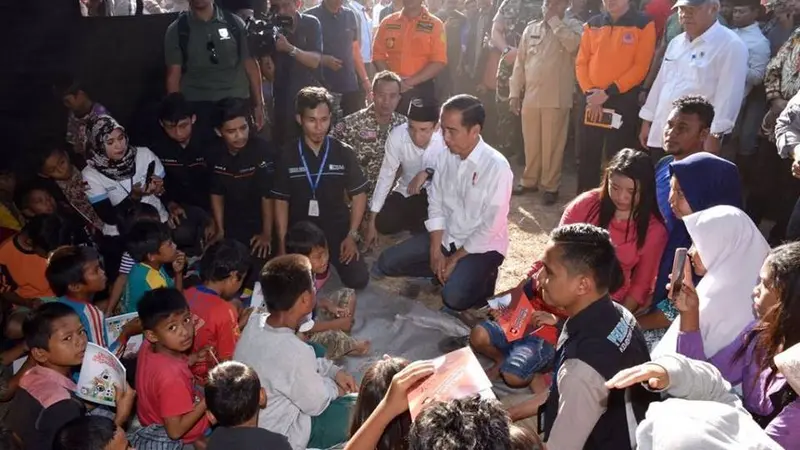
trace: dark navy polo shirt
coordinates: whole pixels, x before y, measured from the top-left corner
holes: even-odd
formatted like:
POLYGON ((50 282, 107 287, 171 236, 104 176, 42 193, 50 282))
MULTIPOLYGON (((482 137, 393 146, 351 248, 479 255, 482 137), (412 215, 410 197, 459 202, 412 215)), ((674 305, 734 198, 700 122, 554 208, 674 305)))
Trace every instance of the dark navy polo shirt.
MULTIPOLYGON (((296 95, 303 87, 321 85, 320 80, 322 76, 319 69, 310 69, 296 60, 287 53, 277 52, 273 57, 275 68, 275 80, 273 89, 274 95, 274 109, 276 114, 289 114, 294 117, 294 103, 296 95)), ((319 20, 315 17, 304 13, 298 13, 295 18, 297 24, 294 32, 285 35, 287 40, 298 49, 311 52, 322 53, 323 49, 322 34, 319 20)))
POLYGON ((283 148, 277 160, 273 187, 271 191, 272 198, 289 202, 289 227, 300 221, 312 221, 324 230, 329 230, 333 227, 349 227, 350 210, 345 200, 345 194, 352 196, 366 192, 367 181, 361 170, 352 147, 329 136, 330 147, 325 167, 320 168, 325 150, 325 143, 317 156, 303 141, 301 146, 312 180, 316 182, 317 174, 321 171, 319 185, 316 190, 316 197, 319 207, 319 217, 309 217, 309 203, 312 198, 312 189, 298 149, 298 140, 294 140, 283 148))
POLYGON ((353 56, 353 42, 358 40, 359 33, 357 19, 354 12, 346 7, 342 7, 336 15, 331 12, 321 4, 306 11, 307 14, 317 17, 321 24, 323 39, 323 54, 332 56, 342 61, 342 67, 337 71, 323 67, 323 76, 328 89, 333 92, 341 94, 360 90, 355 68, 355 62, 353 56))

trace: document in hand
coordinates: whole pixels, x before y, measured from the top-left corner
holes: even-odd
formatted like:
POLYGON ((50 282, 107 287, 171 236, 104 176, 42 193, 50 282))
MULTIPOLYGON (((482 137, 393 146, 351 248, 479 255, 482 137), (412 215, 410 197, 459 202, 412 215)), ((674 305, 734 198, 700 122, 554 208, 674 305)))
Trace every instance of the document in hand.
POLYGON ((484 398, 496 398, 492 390, 492 384, 470 347, 465 347, 433 360, 435 368, 434 374, 409 391, 408 396, 409 408, 412 420, 428 405, 437 402, 443 402, 475 395, 479 395, 484 398))
MULTIPOLYGON (((138 313, 134 312, 106 318, 105 321, 108 336, 107 337, 109 345, 117 340, 122 332, 123 327, 132 320, 138 318, 138 313)), ((127 357, 135 356, 138 352, 143 342, 143 335, 139 334, 140 335, 130 336, 127 342, 122 356, 127 357)))
POLYGON ((126 385, 126 369, 113 353, 92 343, 88 343, 82 364, 76 391, 76 396, 90 402, 115 407, 116 391, 116 385, 124 389, 126 385))
POLYGON ((529 335, 536 335, 554 346, 557 341, 559 332, 555 326, 543 325, 531 330, 531 320, 534 313, 537 309, 534 305, 542 302, 531 302, 522 287, 518 287, 501 296, 488 300, 489 308, 500 311, 497 321, 503 330, 508 342, 513 342, 529 335))

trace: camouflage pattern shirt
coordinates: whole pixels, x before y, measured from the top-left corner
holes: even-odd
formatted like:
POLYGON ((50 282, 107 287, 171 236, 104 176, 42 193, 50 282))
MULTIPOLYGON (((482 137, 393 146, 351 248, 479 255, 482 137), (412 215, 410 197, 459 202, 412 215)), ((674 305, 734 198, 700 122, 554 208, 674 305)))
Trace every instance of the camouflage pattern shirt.
POLYGON ((368 198, 372 195, 381 167, 385 151, 385 144, 391 129, 407 122, 407 118, 401 114, 394 112, 390 122, 387 126, 382 126, 377 122, 372 104, 366 108, 351 114, 336 124, 331 135, 335 138, 350 145, 354 148, 358 161, 369 183, 368 191, 368 198))

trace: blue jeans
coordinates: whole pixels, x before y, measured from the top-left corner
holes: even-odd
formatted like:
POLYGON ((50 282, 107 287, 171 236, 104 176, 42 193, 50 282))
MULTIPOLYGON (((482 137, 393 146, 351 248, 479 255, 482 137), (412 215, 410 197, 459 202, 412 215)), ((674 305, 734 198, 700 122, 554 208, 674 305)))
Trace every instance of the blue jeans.
MULTIPOLYGON (((446 306, 457 311, 461 311, 485 304, 487 298, 493 296, 497 277, 498 269, 504 260, 504 256, 495 251, 478 254, 469 254, 461 259, 457 264, 442 290, 443 301, 446 306)), ((377 271, 384 276, 395 277, 409 277, 430 278, 435 277, 430 267, 430 235, 424 232, 383 251, 376 262, 377 271)), ((449 256, 456 250, 442 247, 444 254, 449 256)))
POLYGON ((510 374, 524 380, 531 380, 535 374, 546 368, 553 362, 555 355, 555 347, 538 336, 530 335, 513 342, 509 342, 501 326, 496 321, 484 321, 478 325, 486 330, 492 345, 504 354, 506 358, 501 367, 499 372, 510 374))

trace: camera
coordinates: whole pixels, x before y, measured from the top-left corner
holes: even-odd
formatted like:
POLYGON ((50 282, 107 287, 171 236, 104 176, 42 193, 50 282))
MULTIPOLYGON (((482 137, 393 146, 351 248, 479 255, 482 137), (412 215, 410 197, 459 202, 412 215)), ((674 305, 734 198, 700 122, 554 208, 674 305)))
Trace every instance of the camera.
POLYGON ((257 58, 274 54, 276 47, 276 40, 279 33, 284 34, 293 27, 293 18, 285 16, 279 15, 275 5, 270 10, 263 15, 261 19, 249 18, 246 24, 246 33, 248 46, 252 55, 257 58))

